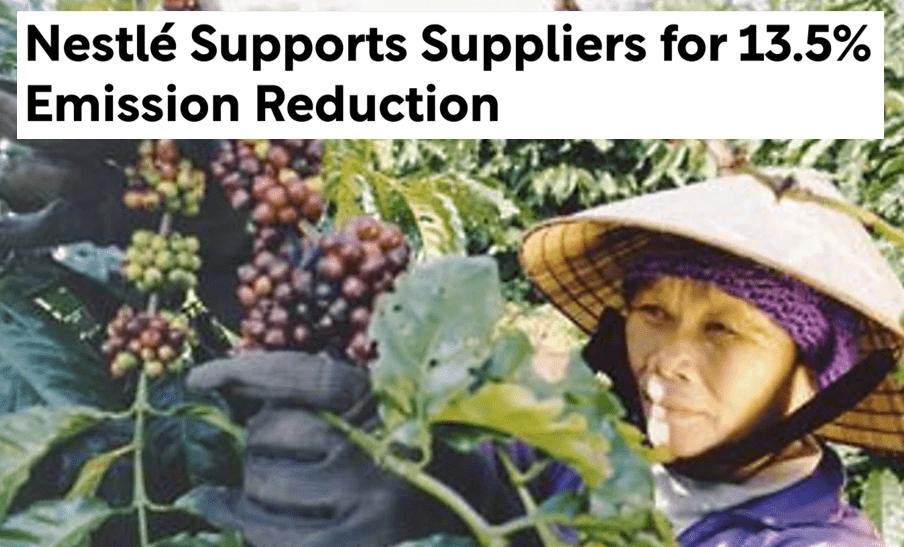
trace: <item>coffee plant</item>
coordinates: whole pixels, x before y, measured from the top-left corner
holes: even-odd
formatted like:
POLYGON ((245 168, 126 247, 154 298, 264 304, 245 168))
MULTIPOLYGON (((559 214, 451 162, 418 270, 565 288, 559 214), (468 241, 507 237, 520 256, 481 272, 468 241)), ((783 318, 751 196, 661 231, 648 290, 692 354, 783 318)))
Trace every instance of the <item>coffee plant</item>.
MULTIPOLYGON (((3 207, 20 219, 62 195, 99 194, 98 212, 108 232, 57 230, 70 238, 24 245, 0 224, 0 318, 0 544, 14 546, 115 545, 196 546, 239 545, 242 539, 230 532, 215 532, 194 513, 192 489, 211 484, 236 485, 243 433, 227 416, 227 400, 185 392, 182 371, 194 363, 246 348, 326 350, 370 368, 388 419, 381 430, 364 432, 326 415, 368 453, 455 509, 470 530, 469 538, 435 537, 406 545, 503 545, 510 534, 532 527, 547 545, 557 545, 552 529, 563 524, 581 535, 586 545, 670 545, 670 532, 652 507, 646 458, 637 433, 620 421, 621 408, 609 391, 574 360, 554 383, 537 378, 531 365, 531 344, 522 332, 568 334, 556 343, 576 347, 584 338, 540 302, 517 268, 516 250, 521 230, 537 220, 626 197, 695 182, 718 174, 718 166, 701 141, 627 140, 262 140, 197 143, 171 140, 107 144, 13 143, 3 151, 7 183, 21 165, 41 165, 44 179, 31 176, 47 200, 34 205, 10 184, 0 184, 3 207), (407 452, 386 452, 387 438, 422 454, 434 439, 465 450, 490 440, 529 508, 524 519, 491 526, 410 460, 407 452), (573 497, 534 501, 524 485, 538 469, 522 470, 506 462, 504 446, 518 437, 578 469, 588 486, 573 497), (454 331, 479 342, 470 349, 430 359, 454 331), (68 187, 57 188, 52 169, 67 173, 68 187), (406 328, 417 330, 417 338, 399 339, 406 328)), ((897 226, 904 226, 904 26, 900 4, 889 0, 775 0, 774 10, 882 10, 885 14, 885 138, 881 140, 732 140, 753 165, 814 167, 830 174, 846 196, 897 226)), ((899 460, 845 448, 849 497, 871 516, 890 547, 904 546, 904 467, 899 460)), ((194 1, 58 0, 57 9, 197 9, 194 1)), ((0 70, 15 77, 15 13, 8 2, 0 2, 0 70)), ((662 3, 654 9, 723 9, 717 2, 662 3)), ((883 242, 894 265, 904 276, 904 251, 883 242)))
MULTIPOLYGON (((229 421, 221 403, 185 393, 181 377, 196 350, 197 334, 192 323, 199 310, 191 305, 199 262, 200 239, 173 231, 174 215, 200 213, 194 209, 201 200, 192 194, 203 190, 204 172, 195 167, 191 159, 182 158, 174 141, 146 141, 139 144, 142 184, 159 173, 160 180, 137 189, 134 169, 124 168, 123 199, 130 208, 130 194, 163 196, 164 201, 142 201, 141 206, 158 211, 158 231, 135 230, 119 265, 111 264, 111 274, 133 284, 132 303, 117 304, 117 294, 107 293, 96 317, 111 317, 104 329, 102 320, 94 322, 89 339, 101 340, 99 354, 109 379, 103 382, 95 371, 92 385, 78 378, 85 370, 66 371, 69 359, 82 355, 81 370, 97 362, 84 342, 67 333, 71 348, 37 344, 32 334, 14 357, 28 367, 45 355, 57 371, 20 370, 4 379, 6 414, 2 415, 0 462, 0 516, 4 521, 0 530, 5 545, 73 545, 94 536, 98 544, 126 544, 147 546, 175 522, 185 529, 199 531, 199 522, 172 503, 181 491, 216 475, 216 466, 236 470, 244 433, 229 421), (162 185, 176 183, 192 197, 172 205, 174 197, 162 185), (119 395, 114 402, 104 396, 110 392, 130 396, 130 405, 119 395), (49 481, 40 474, 41 467, 52 470, 49 481), (51 398, 34 402, 31 393, 51 398)), ((70 279, 36 281, 54 289, 52 295, 38 297, 25 291, 18 312, 8 308, 11 320, 35 323, 33 306, 43 304, 51 311, 60 312, 59 298, 71 299, 78 312, 88 314, 75 295, 86 285, 95 295, 105 289, 104 285, 57 263, 48 274, 70 279)), ((52 268, 40 255, 28 259, 39 263, 11 264, 31 272, 52 268)), ((59 330, 74 327, 63 317, 48 318, 59 330)), ((13 296, 4 291, 5 302, 13 296)))

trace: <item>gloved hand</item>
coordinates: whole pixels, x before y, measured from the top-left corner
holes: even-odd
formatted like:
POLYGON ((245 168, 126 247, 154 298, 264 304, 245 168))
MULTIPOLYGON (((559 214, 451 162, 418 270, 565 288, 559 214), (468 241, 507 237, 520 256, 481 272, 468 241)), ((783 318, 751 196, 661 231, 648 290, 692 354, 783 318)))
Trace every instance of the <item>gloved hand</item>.
MULTIPOLYGON (((463 534, 467 532, 455 516, 439 503, 380 467, 373 460, 314 414, 317 409, 332 411, 363 430, 376 426, 378 418, 366 371, 324 355, 285 351, 281 352, 249 352, 234 358, 213 361, 189 372, 188 385, 195 389, 221 389, 241 397, 263 400, 263 409, 249 421, 247 457, 242 492, 208 502, 208 517, 215 522, 237 526, 255 547, 381 547, 442 532, 463 534)), ((493 475, 486 459, 479 454, 465 455, 447 449, 434 458, 433 471, 442 471, 444 482, 463 491, 463 497, 489 505, 494 511, 512 511, 508 498, 493 493, 500 490, 500 480, 493 475)))

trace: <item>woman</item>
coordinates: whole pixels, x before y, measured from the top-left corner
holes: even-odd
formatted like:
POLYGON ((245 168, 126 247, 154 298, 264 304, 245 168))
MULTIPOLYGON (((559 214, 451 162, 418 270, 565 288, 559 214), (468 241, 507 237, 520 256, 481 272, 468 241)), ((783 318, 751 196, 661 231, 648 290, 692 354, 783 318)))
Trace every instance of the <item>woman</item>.
MULTIPOLYGON (((584 352, 587 363, 610 376, 631 417, 647 433, 650 442, 671 452, 672 460, 654 468, 656 502, 673 523, 683 547, 879 547, 881 543, 868 520, 841 501, 844 476, 838 459, 822 438, 904 454, 904 394, 887 375, 900 355, 904 335, 897 321, 904 309, 904 290, 861 226, 845 215, 816 204, 780 199, 751 176, 723 178, 608 205, 541 224, 526 235, 520 258, 529 276, 559 309, 593 337, 584 352)), ((455 528, 455 521, 440 522, 441 511, 397 479, 385 473, 307 410, 325 408, 363 425, 374 418, 373 410, 354 406, 367 394, 367 378, 361 371, 321 356, 283 352, 250 354, 193 369, 188 383, 198 388, 229 388, 240 394, 274 401, 249 423, 249 448, 242 491, 211 492, 204 501, 211 520, 238 526, 256 547, 382 546, 455 528)), ((490 520, 507 520, 517 510, 492 464, 475 453, 473 458, 435 454, 434 471, 464 492, 490 520)), ((564 466, 552 466, 538 484, 545 496, 580 485, 577 476, 564 466)), ((798 174, 798 184, 837 198, 832 187, 809 174, 798 174)))
MULTIPOLYGON (((901 453, 904 425, 900 388, 889 379, 882 382, 900 354, 902 339, 898 322, 904 302, 901 285, 862 227, 842 214, 816 204, 776 198, 770 188, 750 177, 728 177, 601 207, 536 227, 526 238, 521 259, 528 274, 556 306, 594 337, 585 355, 591 366, 608 373, 651 443, 670 449, 672 461, 654 469, 657 505, 667 513, 685 547, 782 546, 870 547, 882 545, 868 520, 841 501, 844 476, 837 456, 814 436, 901 453)), ((807 172, 796 182, 821 194, 839 198, 833 188, 807 172)))

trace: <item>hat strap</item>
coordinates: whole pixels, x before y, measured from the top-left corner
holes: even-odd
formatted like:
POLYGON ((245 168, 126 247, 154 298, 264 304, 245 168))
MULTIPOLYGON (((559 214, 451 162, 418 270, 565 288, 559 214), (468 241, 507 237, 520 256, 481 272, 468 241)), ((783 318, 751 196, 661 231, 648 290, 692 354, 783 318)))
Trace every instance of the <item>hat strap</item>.
POLYGON ((708 479, 723 477, 732 470, 751 464, 771 454, 777 453, 793 442, 818 429, 855 406, 874 389, 894 367, 895 363, 891 349, 874 351, 834 382, 821 390, 810 400, 786 418, 751 433, 738 441, 717 447, 696 457, 676 460, 668 464, 671 469, 693 478, 708 479))
MULTIPOLYGON (((872 352, 838 379, 815 394, 814 397, 786 418, 750 433, 740 440, 716 447, 698 456, 678 459, 668 464, 671 469, 686 476, 703 480, 720 479, 769 455, 776 453, 852 408, 875 388, 895 366, 894 354, 889 348, 872 352)), ((625 406, 627 420, 645 432, 646 421, 642 411, 639 387, 629 365, 625 335, 625 319, 616 309, 607 308, 603 313, 594 332, 581 354, 592 371, 606 373, 613 382, 613 390, 625 406)))
POLYGON ((605 308, 595 330, 582 352, 583 361, 595 372, 601 372, 607 375, 612 382, 613 391, 625 407, 625 419, 645 432, 646 421, 642 410, 639 387, 635 378, 628 364, 627 348, 625 340, 625 318, 615 308, 605 308))

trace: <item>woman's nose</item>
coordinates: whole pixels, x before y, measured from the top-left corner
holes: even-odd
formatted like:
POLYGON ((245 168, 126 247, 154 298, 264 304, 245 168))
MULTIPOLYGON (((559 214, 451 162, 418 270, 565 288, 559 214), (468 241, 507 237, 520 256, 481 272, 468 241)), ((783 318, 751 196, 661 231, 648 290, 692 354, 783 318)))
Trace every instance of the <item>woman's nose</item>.
POLYGON ((697 341, 685 336, 676 335, 665 341, 651 353, 648 363, 648 372, 667 380, 683 382, 689 382, 699 378, 699 372, 705 360, 705 354, 697 341))

